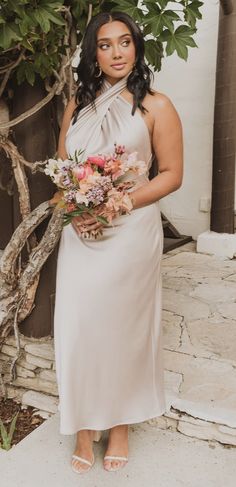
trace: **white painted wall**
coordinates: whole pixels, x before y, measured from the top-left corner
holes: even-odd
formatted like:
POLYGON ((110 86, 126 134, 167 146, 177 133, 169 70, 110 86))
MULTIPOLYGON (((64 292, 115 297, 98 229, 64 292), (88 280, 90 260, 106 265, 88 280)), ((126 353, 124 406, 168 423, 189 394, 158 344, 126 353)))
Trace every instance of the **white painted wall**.
POLYGON ((184 131, 184 152, 185 156, 183 185, 179 189, 160 200, 161 209, 176 227, 181 234, 190 235, 195 239, 201 233, 210 228, 210 209, 212 165, 213 122, 214 110, 215 80, 218 27, 219 5, 219 0, 206 0, 202 8, 203 19, 198 22, 198 31, 195 37, 198 48, 190 49, 187 63, 174 55, 163 60, 162 71, 155 76, 155 89, 166 94, 173 102, 181 118, 184 131), (210 205, 207 212, 200 211, 200 198, 206 199, 202 202, 210 205))

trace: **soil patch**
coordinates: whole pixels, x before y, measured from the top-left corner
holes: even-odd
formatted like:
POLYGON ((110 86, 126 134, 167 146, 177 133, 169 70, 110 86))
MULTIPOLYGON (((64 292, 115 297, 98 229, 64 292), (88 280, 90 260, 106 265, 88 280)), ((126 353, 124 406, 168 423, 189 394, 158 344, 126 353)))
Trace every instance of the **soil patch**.
MULTIPOLYGON (((16 422, 16 427, 13 435, 12 442, 12 446, 18 443, 41 424, 46 420, 38 415, 32 413, 36 413, 37 409, 33 407, 29 406, 25 407, 18 403, 12 399, 0 399, 0 417, 2 421, 8 432, 10 427, 11 422, 16 413, 19 412, 16 422)), ((0 435, 0 440, 2 445, 1 433, 0 435)))

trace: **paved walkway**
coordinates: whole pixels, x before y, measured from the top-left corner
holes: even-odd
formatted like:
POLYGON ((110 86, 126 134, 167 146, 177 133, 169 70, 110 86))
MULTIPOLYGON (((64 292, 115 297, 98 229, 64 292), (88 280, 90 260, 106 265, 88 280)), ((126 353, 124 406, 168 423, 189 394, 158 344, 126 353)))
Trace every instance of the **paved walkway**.
POLYGON ((187 435, 207 439, 215 439, 223 443, 236 445, 236 261, 203 254, 195 253, 196 242, 191 242, 164 255, 163 262, 163 313, 166 383, 167 392, 170 411, 163 417, 154 422, 160 426, 175 429, 187 435))
POLYGON ((64 487, 68 484, 72 486, 82 482, 84 486, 92 487, 126 485, 130 487, 181 487, 198 487, 202 484, 207 487, 234 487, 236 471, 236 440, 236 261, 196 253, 194 241, 163 255, 163 313, 165 376, 168 407, 168 412, 160 418, 136 425, 130 426, 130 461, 126 468, 119 472, 108 473, 102 469, 102 456, 105 450, 106 436, 95 448, 97 460, 96 465, 88 474, 79 477, 70 470, 70 456, 73 449, 74 437, 59 435, 58 414, 52 417, 19 444, 7 453, 0 450, 0 480, 8 487, 64 487))
POLYGON ((119 487, 123 486, 132 487, 225 487, 235 487, 236 469, 236 453, 234 448, 228 450, 219 444, 212 444, 205 441, 189 438, 179 433, 159 430, 145 423, 130 428, 130 459, 128 465, 119 472, 107 472, 103 470, 102 461, 106 445, 106 437, 94 446, 96 463, 88 474, 80 475, 73 472, 70 467, 70 458, 74 443, 74 438, 69 436, 62 436, 58 434, 59 425, 57 414, 47 421, 8 453, 0 457, 0 472, 1 485, 8 487, 74 487, 81 485, 85 487, 119 487))

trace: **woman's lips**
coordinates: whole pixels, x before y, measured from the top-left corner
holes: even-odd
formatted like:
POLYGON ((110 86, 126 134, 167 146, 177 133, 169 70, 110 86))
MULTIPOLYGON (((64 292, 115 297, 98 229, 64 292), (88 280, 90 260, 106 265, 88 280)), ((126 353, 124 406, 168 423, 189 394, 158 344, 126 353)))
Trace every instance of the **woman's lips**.
POLYGON ((124 68, 125 64, 126 63, 122 63, 118 64, 112 65, 113 68, 117 70, 120 70, 124 68))

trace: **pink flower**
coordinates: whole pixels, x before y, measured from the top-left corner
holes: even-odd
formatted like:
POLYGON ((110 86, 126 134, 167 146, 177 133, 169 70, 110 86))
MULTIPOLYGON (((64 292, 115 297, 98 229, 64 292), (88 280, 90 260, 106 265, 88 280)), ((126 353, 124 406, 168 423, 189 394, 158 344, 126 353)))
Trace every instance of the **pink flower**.
POLYGON ((105 163, 105 158, 100 156, 90 156, 89 158, 88 156, 87 162, 91 164, 97 165, 99 167, 103 168, 105 163))
POLYGON ((73 171, 74 176, 79 180, 81 180, 87 178, 88 176, 93 174, 93 171, 90 165, 88 164, 82 164, 84 165, 80 165, 74 168, 73 171))
POLYGON ((104 167, 104 173, 106 174, 110 174, 112 175, 112 179, 113 181, 115 180, 122 175, 123 175, 123 169, 122 171, 121 161, 118 159, 111 159, 108 161, 106 161, 106 163, 104 167))
POLYGON ((75 204, 73 203, 69 203, 66 208, 66 212, 70 212, 75 210, 76 208, 75 204))

